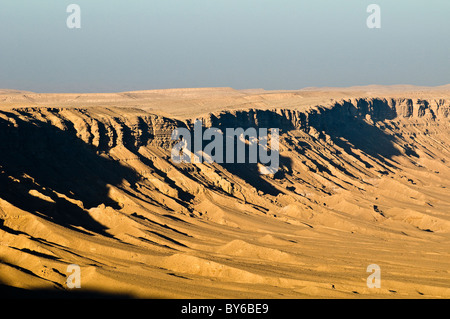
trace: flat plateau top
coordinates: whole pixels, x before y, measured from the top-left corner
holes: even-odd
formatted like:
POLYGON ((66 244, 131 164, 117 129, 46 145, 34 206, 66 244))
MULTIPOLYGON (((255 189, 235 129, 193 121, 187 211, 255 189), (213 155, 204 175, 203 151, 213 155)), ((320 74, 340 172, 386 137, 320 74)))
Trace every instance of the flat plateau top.
POLYGON ((182 119, 189 118, 224 110, 243 110, 252 108, 263 109, 283 108, 290 109, 302 109, 314 105, 325 105, 336 100, 374 97, 397 98, 402 97, 414 99, 450 99, 450 85, 434 87, 422 87, 407 85, 399 85, 387 86, 371 85, 343 88, 306 88, 299 90, 281 90, 269 91, 262 89, 237 90, 232 88, 192 88, 155 90, 109 93, 37 93, 25 91, 6 89, 0 89, 0 109, 5 109, 25 107, 75 107, 79 108, 94 107, 116 107, 139 108, 149 112, 182 119))

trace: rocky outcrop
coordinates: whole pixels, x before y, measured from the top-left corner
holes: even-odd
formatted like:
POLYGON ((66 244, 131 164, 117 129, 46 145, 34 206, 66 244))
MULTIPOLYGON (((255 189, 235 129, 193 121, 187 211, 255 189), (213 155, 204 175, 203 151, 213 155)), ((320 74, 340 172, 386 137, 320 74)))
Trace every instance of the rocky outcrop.
POLYGON ((417 119, 445 119, 449 117, 450 109, 450 102, 442 99, 429 101, 425 100, 399 99, 389 99, 372 98, 368 99, 355 99, 338 101, 326 106, 316 106, 304 111, 288 109, 282 109, 264 110, 252 109, 240 111, 223 111, 219 113, 208 115, 204 120, 205 126, 210 127, 264 127, 268 128, 273 127, 278 127, 285 131, 302 129, 306 131, 311 126, 318 128, 329 126, 330 124, 343 122, 347 123, 355 119, 361 119, 370 118, 375 121, 391 120, 404 118, 417 119))
MULTIPOLYGON (((21 134, 28 139, 33 138, 31 132, 24 132, 20 123, 26 122, 31 124, 35 128, 51 126, 72 134, 87 144, 92 145, 100 151, 106 151, 118 145, 122 145, 134 151, 142 146, 151 145, 168 149, 172 145, 171 136, 173 130, 178 127, 193 127, 193 119, 185 122, 147 113, 140 110, 126 111, 118 109, 38 108, 22 108, 7 112, 0 112, 1 132, 4 140, 0 147, 4 149, 8 147, 17 147, 17 145, 8 145, 8 134, 21 134)), ((202 118, 205 127, 230 128, 243 127, 280 128, 282 133, 292 130, 303 130, 307 133, 312 126, 320 132, 339 125, 347 125, 355 120, 366 120, 379 121, 399 119, 420 119, 433 120, 448 119, 450 112, 450 102, 442 99, 436 100, 388 99, 370 98, 372 99, 357 99, 338 101, 326 106, 315 106, 303 111, 288 109, 278 109, 266 110, 254 109, 226 111, 210 114, 202 118)))

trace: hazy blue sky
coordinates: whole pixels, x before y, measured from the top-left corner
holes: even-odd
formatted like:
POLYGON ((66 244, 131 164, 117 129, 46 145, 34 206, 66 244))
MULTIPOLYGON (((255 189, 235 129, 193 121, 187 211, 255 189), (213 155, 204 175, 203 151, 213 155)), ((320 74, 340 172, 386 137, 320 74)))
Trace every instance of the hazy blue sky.
POLYGON ((10 88, 44 92, 104 92, 164 88, 230 86, 235 88, 296 89, 311 86, 342 86, 376 84, 395 84, 438 85, 450 83, 450 0, 370 0, 122 0, 0 0, 0 88, 10 88), (367 7, 371 2, 381 6, 381 29, 370 29, 366 27, 367 7), (81 29, 68 29, 66 8, 71 2, 81 6, 81 29))

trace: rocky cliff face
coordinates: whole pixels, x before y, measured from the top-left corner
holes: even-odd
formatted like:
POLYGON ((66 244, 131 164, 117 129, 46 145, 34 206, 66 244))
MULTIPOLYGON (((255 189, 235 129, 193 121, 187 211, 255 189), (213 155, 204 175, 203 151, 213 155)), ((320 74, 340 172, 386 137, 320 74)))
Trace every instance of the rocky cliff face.
MULTIPOLYGON (((178 121, 143 112, 127 110, 125 116, 117 109, 99 109, 91 110, 87 109, 55 108, 24 108, 14 110, 11 112, 1 112, 1 118, 3 127, 2 131, 3 135, 16 131, 23 131, 21 124, 29 125, 29 128, 33 127, 37 130, 52 127, 68 133, 88 144, 93 146, 101 151, 108 150, 119 145, 123 145, 133 150, 149 143, 154 146, 168 147, 167 143, 170 139, 170 136, 173 129, 181 125, 178 121)), ((22 136, 26 137, 31 135, 24 132, 22 136)))
MULTIPOLYGON (((258 296, 271 296, 267 287, 276 287, 286 295, 297 296, 292 287, 303 286, 294 273, 310 272, 315 279, 324 275, 313 266, 318 258, 329 258, 326 253, 313 254, 307 243, 312 238, 340 254, 333 269, 345 269, 347 252, 354 249, 355 242, 382 245, 387 237, 414 245, 425 242, 436 243, 436 252, 447 247, 443 239, 450 233, 448 207, 450 171, 449 126, 450 101, 374 98, 339 101, 301 111, 289 109, 226 111, 210 114, 202 118, 206 127, 280 128, 280 169, 275 175, 261 176, 253 164, 231 165, 214 163, 174 164, 170 158, 172 131, 178 127, 192 128, 193 120, 182 121, 156 115, 137 109, 103 108, 23 108, 0 112, 0 240, 1 274, 10 273, 15 276, 0 275, 0 282, 17 287, 53 287, 63 289, 65 266, 74 263, 89 268, 88 285, 96 289, 100 278, 108 278, 127 291, 134 293, 187 296, 188 292, 177 291, 176 287, 188 277, 196 288, 215 278, 231 285, 242 283, 254 285, 258 296), (125 282, 137 278, 149 286, 155 276, 161 279, 156 290, 125 282), (282 282, 270 274, 276 260, 284 260, 277 276, 289 278, 282 282), (247 265, 245 272, 228 265, 233 258, 247 265), (193 259, 199 268, 191 266, 193 259), (337 237, 341 246, 335 247, 337 237)), ((357 251, 359 258, 367 259, 364 247, 357 251)), ((233 288, 224 288, 224 295, 233 296, 233 288)), ((350 285, 342 285, 340 292, 351 291, 350 285)), ((436 288, 434 292, 440 296, 446 293, 436 288)), ((399 266, 395 266, 398 273, 405 271, 399 266)))
MULTIPOLYGON (((125 115, 118 109, 99 109, 91 110, 87 109, 55 108, 23 108, 8 112, 0 112, 2 123, 2 134, 4 141, 0 147, 7 147, 9 138, 8 134, 22 135, 22 138, 30 140, 34 134, 22 130, 21 123, 26 123, 36 130, 42 127, 52 127, 71 134, 101 151, 107 151, 119 145, 123 145, 131 150, 135 150, 142 146, 150 145, 155 147, 170 148, 173 143, 170 138, 173 130, 178 127, 193 127, 192 121, 184 122, 135 110, 131 112, 127 110, 125 115)), ((305 111, 286 109, 263 110, 251 109, 239 111, 225 111, 218 113, 210 114, 202 119, 205 127, 215 127, 220 128, 233 127, 280 128, 284 133, 293 130, 302 130, 307 131, 312 127, 319 131, 338 125, 347 125, 353 121, 358 120, 385 121, 383 120, 418 119, 433 120, 448 119, 450 112, 450 101, 442 100, 382 99, 357 99, 335 102, 328 106, 317 106, 305 111)), ((17 147, 21 144, 10 143, 9 147, 17 147)))
POLYGON ((205 120, 206 126, 219 127, 279 127, 286 131, 294 129, 309 129, 311 126, 320 128, 328 126, 333 123, 342 122, 347 123, 355 118, 365 119, 370 118, 376 121, 392 120, 404 118, 415 119, 445 119, 449 117, 450 109, 450 102, 443 99, 429 101, 425 100, 399 99, 384 99, 372 98, 370 99, 353 99, 346 101, 341 101, 333 103, 328 106, 317 106, 305 111, 300 111, 288 109, 261 110, 253 109, 243 111, 223 112, 216 114, 210 114, 205 120))

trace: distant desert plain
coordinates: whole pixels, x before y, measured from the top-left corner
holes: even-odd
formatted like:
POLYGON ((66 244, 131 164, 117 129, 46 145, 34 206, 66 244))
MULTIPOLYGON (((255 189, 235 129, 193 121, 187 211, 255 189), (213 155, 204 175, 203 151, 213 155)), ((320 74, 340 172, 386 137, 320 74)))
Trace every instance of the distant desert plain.
POLYGON ((238 90, 227 88, 172 89, 98 94, 45 94, 13 90, 0 90, 0 296, 93 296, 146 298, 450 298, 450 87, 382 86, 373 85, 347 88, 308 88, 294 91, 238 90), (177 127, 191 128, 194 119, 201 119, 205 127, 228 128, 280 128, 280 167, 275 174, 260 175, 256 164, 174 163, 171 158, 172 132, 177 127), (67 287, 68 266, 75 264, 80 268, 80 288, 67 287), (380 270, 380 287, 369 286, 367 266, 376 264, 380 270))

